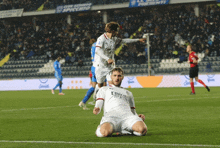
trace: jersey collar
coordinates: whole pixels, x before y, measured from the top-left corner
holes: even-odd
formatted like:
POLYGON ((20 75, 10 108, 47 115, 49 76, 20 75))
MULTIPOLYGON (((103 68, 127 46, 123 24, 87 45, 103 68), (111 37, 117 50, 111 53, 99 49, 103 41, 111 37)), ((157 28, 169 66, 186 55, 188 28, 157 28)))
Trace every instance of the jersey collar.
MULTIPOLYGON (((110 87, 118 87, 112 84, 109 84, 110 87)), ((124 88, 120 86, 119 88, 124 88)))
POLYGON ((104 36, 106 39, 110 39, 108 37, 104 32, 104 36))

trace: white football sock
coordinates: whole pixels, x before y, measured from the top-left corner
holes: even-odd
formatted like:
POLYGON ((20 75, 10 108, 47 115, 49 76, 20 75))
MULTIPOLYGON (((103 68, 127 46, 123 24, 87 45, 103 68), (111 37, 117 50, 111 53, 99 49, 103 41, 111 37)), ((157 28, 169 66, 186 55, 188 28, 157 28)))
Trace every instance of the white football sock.
POLYGON ((99 88, 98 84, 96 84, 95 89, 93 96, 93 100, 96 101, 96 95, 98 92, 100 88, 99 88))
POLYGON ((133 134, 137 136, 142 136, 145 135, 138 132, 134 131, 133 134))

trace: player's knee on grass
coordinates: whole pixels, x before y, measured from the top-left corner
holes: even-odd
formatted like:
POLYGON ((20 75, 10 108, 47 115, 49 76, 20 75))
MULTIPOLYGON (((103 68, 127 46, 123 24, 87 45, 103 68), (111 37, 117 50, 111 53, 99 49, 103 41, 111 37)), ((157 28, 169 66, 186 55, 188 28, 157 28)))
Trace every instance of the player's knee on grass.
POLYGON ((96 136, 99 137, 104 137, 104 135, 102 135, 100 131, 100 127, 98 127, 96 131, 96 136))
POLYGON ((134 132, 132 133, 138 136, 142 136, 146 135, 147 131, 147 127, 145 123, 143 121, 139 121, 135 123, 132 128, 134 132))
POLYGON ((111 124, 109 123, 105 123, 100 126, 102 127, 97 128, 96 133, 97 137, 106 137, 112 134, 113 130, 113 128, 111 124))

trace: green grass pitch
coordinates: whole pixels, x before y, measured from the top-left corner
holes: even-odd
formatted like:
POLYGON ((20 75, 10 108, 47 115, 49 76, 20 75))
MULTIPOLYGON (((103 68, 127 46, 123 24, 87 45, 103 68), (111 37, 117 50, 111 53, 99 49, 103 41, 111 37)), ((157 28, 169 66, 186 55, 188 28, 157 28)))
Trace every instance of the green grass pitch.
POLYGON ((129 89, 133 94, 135 98, 136 109, 137 113, 145 114, 146 118, 145 122, 148 127, 148 131, 147 135, 142 137, 130 136, 119 136, 113 135, 112 137, 102 138, 96 137, 95 130, 101 119, 102 113, 98 115, 93 115, 92 110, 94 106, 87 105, 91 110, 84 110, 78 106, 85 94, 87 90, 64 90, 65 96, 58 96, 58 89, 53 96, 49 90, 41 91, 8 91, 6 92, 0 91, 0 148, 47 148, 82 147, 106 148, 115 147, 142 147, 146 148, 191 147, 220 147, 220 87, 211 87, 211 92, 207 92, 205 88, 201 87, 195 87, 196 95, 189 95, 191 88, 153 88, 129 89))

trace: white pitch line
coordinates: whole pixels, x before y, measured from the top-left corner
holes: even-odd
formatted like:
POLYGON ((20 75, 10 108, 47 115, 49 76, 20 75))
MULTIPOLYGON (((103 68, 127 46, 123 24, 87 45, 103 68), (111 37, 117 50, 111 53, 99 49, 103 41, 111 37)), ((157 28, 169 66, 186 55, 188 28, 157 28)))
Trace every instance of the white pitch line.
POLYGON ((63 106, 51 107, 47 107, 33 108, 26 108, 18 109, 4 110, 0 110, 4 112, 17 111, 30 110, 37 110, 50 109, 61 108, 74 107, 78 105, 73 105, 75 106, 63 106))
POLYGON ((191 100, 196 99, 194 100, 199 99, 207 99, 220 98, 220 97, 202 97, 200 98, 194 98, 180 99, 172 99, 160 100, 156 100, 142 101, 134 101, 137 102, 158 102, 171 101, 185 100, 191 100))
POLYGON ((158 143, 122 143, 110 142, 112 143, 108 142, 74 142, 58 141, 14 141, 4 140, 0 140, 0 143, 39 143, 56 144, 84 144, 89 145, 87 144, 98 145, 138 145, 143 146, 141 145, 146 146, 166 146, 181 147, 179 146, 184 147, 220 147, 220 145, 211 145, 195 144, 174 144, 158 143))

